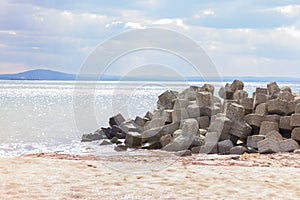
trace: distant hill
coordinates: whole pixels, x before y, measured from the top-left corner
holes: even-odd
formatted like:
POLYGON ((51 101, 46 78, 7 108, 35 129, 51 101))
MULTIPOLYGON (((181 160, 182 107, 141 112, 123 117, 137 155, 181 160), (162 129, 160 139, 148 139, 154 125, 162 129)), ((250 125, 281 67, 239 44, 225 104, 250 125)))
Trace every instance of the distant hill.
MULTIPOLYGON (((82 80, 95 81, 99 80, 99 76, 95 75, 82 75, 78 77, 74 74, 69 74, 51 70, 40 69, 36 70, 32 70, 20 73, 14 74, 0 74, 0 80, 69 80, 67 81, 82 80)), ((280 77, 249 77, 243 76, 245 77, 233 76, 227 76, 219 78, 215 77, 209 77, 205 78, 201 77, 186 77, 185 79, 186 81, 205 82, 211 82, 223 80, 221 81, 225 82, 231 82, 236 79, 246 82, 269 82, 273 81, 280 82, 300 82, 300 78, 280 77)), ((181 81, 184 79, 181 77, 163 77, 165 76, 157 77, 146 76, 132 77, 127 77, 113 76, 103 75, 100 79, 104 81, 120 81, 118 80, 127 81, 181 81)))
POLYGON ((39 70, 32 70, 20 73, 14 74, 0 74, 0 79, 5 80, 74 80, 76 79, 76 75, 59 72, 55 71, 42 69, 37 69, 39 70))

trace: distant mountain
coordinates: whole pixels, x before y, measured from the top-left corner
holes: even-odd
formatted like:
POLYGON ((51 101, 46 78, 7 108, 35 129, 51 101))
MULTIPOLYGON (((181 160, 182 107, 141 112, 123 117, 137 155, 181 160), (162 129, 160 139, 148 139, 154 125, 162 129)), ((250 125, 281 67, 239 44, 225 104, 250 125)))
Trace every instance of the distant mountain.
POLYGON ((76 79, 76 75, 59 72, 55 71, 42 69, 37 69, 39 70, 32 70, 15 74, 0 74, 0 79, 5 80, 74 80, 76 79))
MULTIPOLYGON (((113 76, 105 75, 100 77, 96 75, 80 75, 78 78, 77 75, 73 74, 64 73, 56 71, 41 69, 36 70, 32 70, 20 73, 14 74, 0 74, 0 80, 66 80, 70 81, 79 80, 95 81, 99 80, 108 81, 183 81, 183 77, 163 77, 165 76, 157 77, 145 76, 133 77, 129 77, 113 76)), ((199 77, 186 77, 184 81, 207 82, 211 82, 223 80, 221 81, 225 82, 231 82, 236 79, 246 82, 269 82, 273 81, 280 82, 300 82, 300 78, 280 77, 251 77, 227 76, 225 77, 205 77, 207 78, 199 77)))

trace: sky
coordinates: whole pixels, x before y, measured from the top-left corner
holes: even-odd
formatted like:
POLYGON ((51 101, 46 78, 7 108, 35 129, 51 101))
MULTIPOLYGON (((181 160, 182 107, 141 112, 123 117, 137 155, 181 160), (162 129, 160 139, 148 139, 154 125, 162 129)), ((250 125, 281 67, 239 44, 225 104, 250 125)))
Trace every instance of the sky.
MULTIPOLYGON (((127 31, 140 29, 157 28, 171 30, 184 35, 193 40, 204 49, 206 53, 215 65, 219 73, 224 76, 264 76, 297 77, 300 73, 300 2, 296 0, 245 0, 241 1, 233 0, 135 0, 106 1, 100 0, 0 0, 0 73, 13 73, 36 69, 50 69, 75 74, 79 72, 84 62, 95 48, 111 38, 127 31)), ((186 75, 193 75, 193 71, 181 61, 163 52, 156 52, 143 51, 133 53, 116 61, 108 72, 111 75, 123 74, 127 66, 146 66, 153 62, 160 65, 166 65, 179 69, 179 65, 185 69, 186 75)), ((173 41, 174 45, 178 45, 178 41, 173 41)), ((157 67, 151 70, 159 71, 157 67)))

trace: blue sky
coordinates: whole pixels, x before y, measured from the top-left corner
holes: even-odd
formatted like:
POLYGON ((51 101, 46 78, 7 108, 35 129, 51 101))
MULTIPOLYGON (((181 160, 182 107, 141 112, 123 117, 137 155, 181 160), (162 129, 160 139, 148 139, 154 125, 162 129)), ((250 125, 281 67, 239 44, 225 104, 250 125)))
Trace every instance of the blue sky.
MULTIPOLYGON (((76 73, 91 51, 102 42, 126 30, 150 28, 163 28, 179 32, 193 39, 204 49, 215 64, 221 75, 228 76, 284 76, 297 77, 300 73, 300 2, 289 0, 245 0, 241 1, 233 0, 212 0, 208 1, 190 0, 152 0, 146 1, 142 0, 134 1, 130 0, 118 1, 90 0, 22 0, 17 1, 9 0, 0 0, 0 73, 11 73, 40 68, 57 70, 65 72, 76 73)), ((138 55, 133 55, 123 62, 132 65, 144 65, 148 64, 137 60, 138 55)), ((122 73, 122 62, 119 62, 119 66, 109 72, 113 74, 122 73)), ((178 63, 171 60, 165 63, 170 65, 178 63)))

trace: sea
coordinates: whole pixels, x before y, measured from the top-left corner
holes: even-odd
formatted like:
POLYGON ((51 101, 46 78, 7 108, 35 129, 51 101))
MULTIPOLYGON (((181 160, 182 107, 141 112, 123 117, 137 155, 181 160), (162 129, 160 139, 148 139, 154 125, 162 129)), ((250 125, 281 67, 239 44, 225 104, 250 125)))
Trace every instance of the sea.
MULTIPOLYGON (((2 80, 0 83, 0 157, 13 156, 17 156, 27 154, 53 152, 75 154, 117 155, 118 153, 113 150, 113 146, 100 146, 98 142, 86 143, 80 143, 82 135, 93 132, 102 127, 107 127, 109 117, 120 112, 127 119, 133 119, 137 116, 144 116, 147 111, 152 111, 156 108, 157 96, 167 90, 172 90, 181 91, 187 88, 191 85, 202 86, 204 82, 136 82, 100 81, 96 82, 82 81, 41 81, 19 80, 2 80)), ((266 87, 267 82, 245 82, 245 89, 251 97, 257 87, 266 87)), ((300 83, 294 83, 280 82, 278 86, 282 87, 289 86, 295 94, 300 94, 300 83)), ((223 82, 211 82, 215 87, 215 96, 220 87, 226 84, 223 82)))

